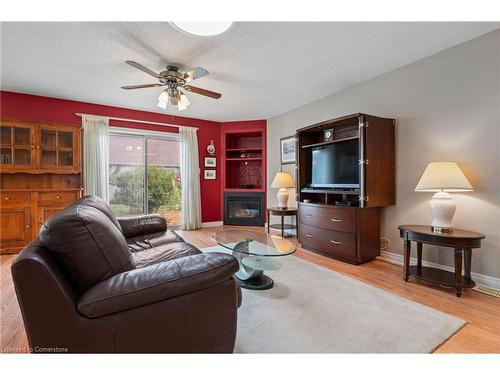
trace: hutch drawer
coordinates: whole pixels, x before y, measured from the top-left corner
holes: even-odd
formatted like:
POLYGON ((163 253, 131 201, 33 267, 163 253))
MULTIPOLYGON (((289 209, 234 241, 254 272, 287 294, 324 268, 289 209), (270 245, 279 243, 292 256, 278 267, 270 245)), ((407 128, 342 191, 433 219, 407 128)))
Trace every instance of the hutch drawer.
POLYGON ((79 198, 79 191, 69 191, 59 192, 55 191, 53 192, 40 192, 38 195, 38 200, 39 204, 49 205, 65 205, 69 204, 73 202, 79 198))
POLYGON ((5 192, 0 192, 0 201, 2 205, 13 204, 26 204, 30 202, 30 193, 28 192, 12 192, 9 191, 5 192))

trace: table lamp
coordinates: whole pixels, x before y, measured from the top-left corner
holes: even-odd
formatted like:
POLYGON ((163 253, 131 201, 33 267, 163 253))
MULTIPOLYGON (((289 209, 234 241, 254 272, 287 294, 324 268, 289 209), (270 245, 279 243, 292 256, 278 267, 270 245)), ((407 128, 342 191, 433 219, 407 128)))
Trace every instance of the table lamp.
POLYGON ((452 231, 452 221, 456 208, 456 204, 449 192, 464 192, 473 190, 472 186, 467 179, 456 162, 433 162, 428 164, 415 189, 416 192, 435 192, 432 198, 429 202, 429 207, 431 212, 432 218, 431 226, 433 231, 437 233, 447 233, 452 231))
POLYGON ((280 188, 277 194, 278 206, 280 208, 286 209, 289 195, 287 188, 294 188, 295 185, 289 173, 283 172, 278 172, 275 176, 270 188, 280 188))

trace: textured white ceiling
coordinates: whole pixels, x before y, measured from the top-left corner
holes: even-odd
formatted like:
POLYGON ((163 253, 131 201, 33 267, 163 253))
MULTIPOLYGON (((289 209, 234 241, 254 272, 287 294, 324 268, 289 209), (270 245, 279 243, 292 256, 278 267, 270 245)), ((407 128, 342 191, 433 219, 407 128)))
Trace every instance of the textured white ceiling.
POLYGON ((197 86, 223 93, 222 99, 216 100, 189 94, 191 105, 187 111, 178 112, 172 106, 166 112, 183 116, 221 121, 252 119, 266 119, 379 75, 498 28, 500 23, 290 23, 281 22, 236 23, 224 34, 213 37, 195 37, 179 32, 168 23, 1 23, 1 89, 164 113, 156 104, 161 88, 126 91, 119 88, 123 84, 155 83, 154 78, 124 63, 125 60, 134 60, 158 72, 164 69, 167 63, 176 63, 187 69, 198 66, 206 68, 211 74, 192 83, 197 86))

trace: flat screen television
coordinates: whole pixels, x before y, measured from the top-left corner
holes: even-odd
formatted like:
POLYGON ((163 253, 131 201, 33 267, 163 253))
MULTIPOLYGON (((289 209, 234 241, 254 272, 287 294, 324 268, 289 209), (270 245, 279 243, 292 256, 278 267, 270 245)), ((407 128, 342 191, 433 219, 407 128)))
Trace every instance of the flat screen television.
POLYGON ((310 150, 309 160, 311 164, 309 170, 309 186, 315 188, 359 188, 359 139, 353 139, 335 143, 328 145, 315 147, 310 150))

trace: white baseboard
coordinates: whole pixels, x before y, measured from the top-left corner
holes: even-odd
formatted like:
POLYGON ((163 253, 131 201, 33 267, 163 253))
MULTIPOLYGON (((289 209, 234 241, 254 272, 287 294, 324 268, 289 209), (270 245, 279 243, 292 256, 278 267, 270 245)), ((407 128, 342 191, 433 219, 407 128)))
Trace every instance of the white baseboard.
POLYGON ((214 221, 212 222, 202 222, 201 228, 213 227, 221 226, 223 225, 223 221, 214 221))
MULTIPOLYGON (((496 290, 500 290, 500 278, 497 278, 490 276, 472 272, 471 274, 472 278, 477 284, 489 287, 496 290)), ((402 265, 404 260, 403 255, 393 253, 386 251, 381 250, 381 255, 376 258, 393 264, 402 265)), ((423 260, 422 263, 423 266, 431 267, 441 269, 452 272, 454 272, 454 268, 449 266, 439 264, 423 260)), ((412 257, 409 264, 416 265, 417 259, 412 257)))

